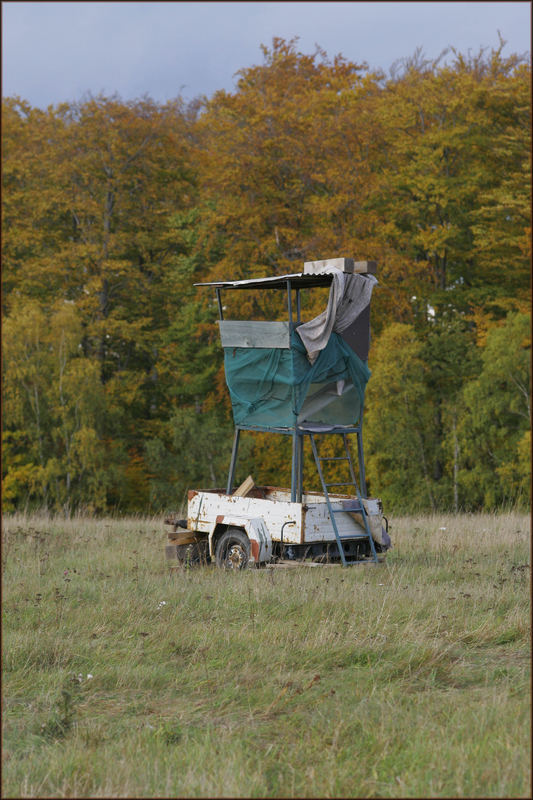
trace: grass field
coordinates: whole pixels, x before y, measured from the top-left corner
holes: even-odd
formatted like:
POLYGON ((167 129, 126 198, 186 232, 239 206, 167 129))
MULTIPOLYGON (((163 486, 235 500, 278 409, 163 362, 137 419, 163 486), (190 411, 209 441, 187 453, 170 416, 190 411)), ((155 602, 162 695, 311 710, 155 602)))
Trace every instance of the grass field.
POLYGON ((394 548, 384 565, 254 570, 231 574, 209 567, 170 572, 165 563, 162 519, 90 520, 14 515, 3 519, 3 797, 530 797, 530 704, 529 517, 510 513, 497 515, 432 516, 391 519, 394 548))

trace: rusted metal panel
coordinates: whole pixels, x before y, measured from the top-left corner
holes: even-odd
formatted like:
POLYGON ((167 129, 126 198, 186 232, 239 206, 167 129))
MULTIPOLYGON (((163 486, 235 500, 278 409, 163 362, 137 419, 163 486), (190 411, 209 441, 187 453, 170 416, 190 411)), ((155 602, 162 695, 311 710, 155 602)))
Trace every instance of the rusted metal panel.
POLYGON ((200 492, 190 499, 188 505, 188 527, 193 530, 197 530, 210 534, 214 531, 219 516, 228 517, 260 518, 264 520, 267 526, 269 536, 275 541, 281 541, 281 528, 285 522, 293 521, 296 525, 287 526, 284 531, 284 541, 288 544, 299 544, 302 540, 302 504, 290 502, 290 493, 286 490, 276 490, 274 498, 270 492, 266 499, 248 496, 244 497, 207 492, 200 492))
POLYGON ((250 560, 252 560, 258 563, 260 562, 259 549, 259 545, 257 541, 253 539, 250 540, 251 546, 251 556, 250 560))
MULTIPOLYGON (((321 502, 309 503, 307 509, 305 520, 305 542, 327 541, 334 537, 334 531, 325 500, 321 502)), ((340 537, 367 535, 362 514, 345 509, 346 501, 351 498, 341 496, 337 498, 330 495, 332 508, 343 513, 336 513, 336 522, 340 537)), ((363 501, 368 518, 370 531, 374 540, 380 544, 385 544, 382 535, 382 523, 383 519, 378 500, 373 498, 365 498, 363 501)))
POLYGON ((251 544, 251 551, 253 559, 258 563, 266 562, 271 560, 273 552, 272 545, 272 538, 265 522, 261 517, 250 519, 248 526, 246 526, 246 531, 249 537, 251 544))
MULTIPOLYGON (((362 501, 365 509, 371 534, 374 541, 381 545, 387 545, 387 538, 383 524, 383 518, 381 501, 376 498, 364 498, 362 501)), ((360 526, 364 526, 364 521, 361 513, 349 510, 350 515, 360 526)))
MULTIPOLYGON (((308 504, 305 519, 305 529, 304 534, 306 543, 335 540, 335 533, 326 503, 324 499, 322 502, 308 504)), ((351 516, 349 512, 345 512, 336 514, 336 522, 338 530, 340 536, 347 536, 351 535, 355 536, 366 535, 365 528, 360 526, 351 516)), ((342 505, 341 501, 336 501, 330 496, 332 508, 342 510, 342 505)))
MULTIPOLYGON (((188 528, 209 534, 211 556, 213 535, 217 524, 232 525, 245 529, 250 539, 257 539, 261 560, 270 547, 264 542, 281 541, 282 528, 286 522, 295 522, 283 528, 283 542, 288 545, 335 541, 335 534, 324 495, 312 492, 304 495, 301 503, 291 502, 289 490, 264 486, 265 497, 237 497, 219 492, 196 492, 188 502, 188 528)), ((345 508, 346 501, 355 499, 346 495, 330 496, 332 508, 337 511, 336 522, 340 536, 366 536, 366 530, 361 516, 345 508)), ((377 500, 364 500, 370 522, 379 527, 382 519, 377 500)), ((375 541, 380 540, 373 533, 375 541)))

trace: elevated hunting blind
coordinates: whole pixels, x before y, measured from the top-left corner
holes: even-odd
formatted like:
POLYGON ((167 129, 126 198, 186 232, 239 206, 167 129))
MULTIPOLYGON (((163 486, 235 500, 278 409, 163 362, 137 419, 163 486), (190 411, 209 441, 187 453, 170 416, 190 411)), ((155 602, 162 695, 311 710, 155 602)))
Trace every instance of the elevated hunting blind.
POLYGON ((309 434, 314 449, 314 435, 328 433, 345 435, 351 433, 357 434, 359 470, 362 493, 366 494, 362 432, 365 387, 370 375, 367 362, 370 339, 370 300, 375 283, 376 263, 371 261, 356 262, 348 257, 305 263, 303 273, 268 278, 195 284, 215 289, 218 301, 220 335, 223 348, 226 380, 231 398, 235 428, 234 444, 227 485, 227 494, 232 493, 240 430, 252 430, 291 435, 293 439, 291 485, 291 500, 302 502, 303 437, 309 434), (224 319, 221 291, 235 290, 284 291, 287 297, 287 321, 237 321, 224 319), (301 321, 301 291, 318 287, 330 287, 328 306, 324 312, 309 322, 301 321))
POLYGON ((367 364, 370 339, 370 300, 375 283, 376 263, 345 258, 305 263, 303 273, 247 280, 211 282, 195 285, 214 288, 218 301, 220 334, 224 353, 225 373, 233 410, 235 432, 226 488, 189 490, 187 520, 167 519, 170 526, 167 558, 200 560, 211 559, 225 569, 241 569, 250 564, 301 562, 310 563, 341 562, 343 566, 370 561, 376 563, 390 545, 379 498, 367 498, 362 433, 365 388, 370 375, 367 364), (251 476, 235 490, 234 483, 240 433, 247 430, 286 435, 292 438, 291 487, 256 486, 251 476), (225 320, 222 292, 246 290, 264 292, 285 292, 287 318, 281 321, 225 320), (324 287, 329 290, 326 310, 306 322, 302 320, 301 292, 324 287), (303 490, 304 438, 308 436, 323 492, 303 490), (328 434, 341 438, 344 456, 319 456, 318 440, 328 434), (327 461, 345 469, 345 481, 328 482, 327 461), (357 435, 357 470, 354 466, 347 441, 350 434, 357 435))

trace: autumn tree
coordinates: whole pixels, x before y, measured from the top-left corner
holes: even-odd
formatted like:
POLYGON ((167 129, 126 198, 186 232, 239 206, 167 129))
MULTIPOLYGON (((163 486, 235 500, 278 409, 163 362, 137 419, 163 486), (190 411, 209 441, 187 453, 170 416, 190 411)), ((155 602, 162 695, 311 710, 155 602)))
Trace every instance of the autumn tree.
POLYGON ((464 412, 458 426, 458 443, 460 450, 460 467, 459 478, 463 506, 470 508, 496 508, 502 505, 519 503, 526 508, 530 502, 531 452, 531 315, 522 313, 512 313, 499 325, 491 329, 482 352, 482 368, 478 377, 465 385, 463 403, 464 412))
MULTIPOLYGON (((372 323, 375 345, 371 351, 366 422, 370 486, 398 508, 481 507, 500 502, 503 483, 512 497, 525 490, 527 435, 515 406, 525 385, 522 344, 506 354, 503 337, 518 341, 519 316, 529 308, 530 206, 530 66, 522 56, 503 57, 503 43, 493 51, 429 62, 419 52, 388 77, 339 56, 299 51, 297 40, 274 39, 271 47, 262 47, 263 63, 242 68, 235 92, 222 91, 189 105, 99 96, 40 110, 15 97, 3 102, 3 216, 4 500, 9 507, 41 502, 65 510, 84 504, 97 510, 178 507, 190 483, 223 484, 231 443, 231 409, 225 384, 214 294, 194 287, 195 282, 300 272, 304 261, 341 255, 378 260, 380 287, 373 298, 372 323), (488 425, 497 412, 496 450, 479 430, 480 451, 475 448, 477 417, 488 425)), ((272 292, 262 305, 252 293, 226 293, 228 318, 286 318, 286 294, 272 292)), ((253 471, 287 480, 288 462, 282 446, 259 435, 246 448, 253 471)), ((322 293, 303 295, 304 320, 322 311, 328 298, 322 293)))
MULTIPOLYGON (((322 50, 308 56, 297 50, 297 42, 274 39, 272 48, 263 47, 264 64, 240 70, 236 92, 218 92, 207 102, 199 119, 203 197, 210 201, 206 210, 211 222, 210 231, 213 237, 223 232, 225 246, 213 275, 238 278, 260 273, 277 274, 299 269, 304 260, 329 256, 347 248, 352 252, 356 240, 363 233, 357 222, 357 211, 372 189, 369 180, 375 122, 369 117, 363 121, 355 119, 358 105, 376 90, 373 75, 365 74, 364 67, 347 61, 341 55, 330 61, 322 50)), ((363 258, 368 256, 363 243, 358 241, 358 251, 363 258)))
POLYGON ((529 291, 528 227, 529 223, 529 182, 525 177, 529 161, 530 138, 529 69, 519 56, 502 57, 503 42, 497 49, 468 59, 457 54, 453 63, 442 66, 424 59, 420 51, 404 62, 402 70, 384 85, 380 100, 387 158, 380 164, 381 185, 371 204, 378 216, 375 237, 384 236, 405 259, 404 274, 398 273, 398 291, 409 291, 415 317, 425 324, 428 304, 439 314, 451 307, 472 313, 478 306, 499 305, 500 311, 509 307, 509 298, 525 301, 529 291))
POLYGON ((402 511, 414 511, 423 508, 437 509, 438 503, 434 478, 436 439, 434 427, 432 397, 427 385, 426 364, 422 357, 423 346, 417 337, 412 326, 401 323, 393 323, 384 330, 374 348, 372 363, 372 376, 367 387, 364 431, 366 446, 368 480, 370 492, 379 493, 387 507, 402 511))
POLYGON ((3 484, 4 500, 9 508, 21 502, 43 503, 50 507, 67 511, 80 506, 102 510, 106 508, 106 489, 109 482, 105 467, 106 451, 103 430, 104 393, 99 377, 97 364, 81 352, 82 331, 79 314, 72 302, 59 299, 48 316, 35 299, 17 301, 9 318, 4 322, 3 341, 3 394, 5 418, 4 439, 7 451, 3 464, 3 484))
MULTIPOLYGON (((16 325, 17 298, 21 295, 37 302, 43 319, 48 319, 59 300, 74 304, 80 331, 79 348, 93 371, 92 377, 102 385, 105 399, 97 440, 108 442, 109 471, 114 462, 119 473, 109 482, 118 488, 109 494, 106 501, 120 505, 125 490, 119 488, 132 460, 143 456, 142 421, 149 418, 157 404, 157 358, 158 332, 166 328, 172 310, 164 292, 163 273, 180 248, 169 222, 171 214, 190 205, 194 187, 187 156, 186 118, 178 102, 160 106, 147 99, 123 104, 118 98, 99 97, 38 112, 19 101, 7 101, 4 135, 4 227, 9 231, 4 244, 4 305, 8 324, 16 325)), ((64 418, 60 428, 65 433, 69 424, 64 418)), ((41 380, 53 380, 51 372, 41 380)), ((66 398, 66 385, 60 390, 66 398)))

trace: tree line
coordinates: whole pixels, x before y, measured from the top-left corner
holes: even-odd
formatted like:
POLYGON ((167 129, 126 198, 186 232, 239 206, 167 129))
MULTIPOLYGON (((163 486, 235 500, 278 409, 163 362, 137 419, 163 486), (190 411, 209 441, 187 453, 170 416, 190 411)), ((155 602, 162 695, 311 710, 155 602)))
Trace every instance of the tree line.
MULTIPOLYGON (((372 342, 364 427, 369 489, 396 512, 423 509, 487 509, 530 501, 530 63, 524 56, 503 56, 504 46, 467 56, 453 51, 446 62, 426 60, 420 50, 386 75, 318 49, 312 55, 299 52, 297 40, 274 39, 271 47, 262 47, 263 64, 241 69, 235 89, 187 103, 99 96, 39 109, 16 97, 3 99, 3 272, 3 509, 45 507, 66 512, 145 512, 180 507, 188 487, 224 486, 231 445, 232 422, 212 292, 194 289, 195 282, 300 272, 304 261, 345 255, 378 261, 379 284, 372 303, 372 342)), ((257 480, 287 486, 291 467, 283 438, 251 433, 242 443, 244 468, 257 480)), ((229 318, 274 318, 283 312, 281 295, 260 310, 255 297, 227 296, 229 318)), ((310 316, 324 307, 309 300, 303 310, 310 316)))

